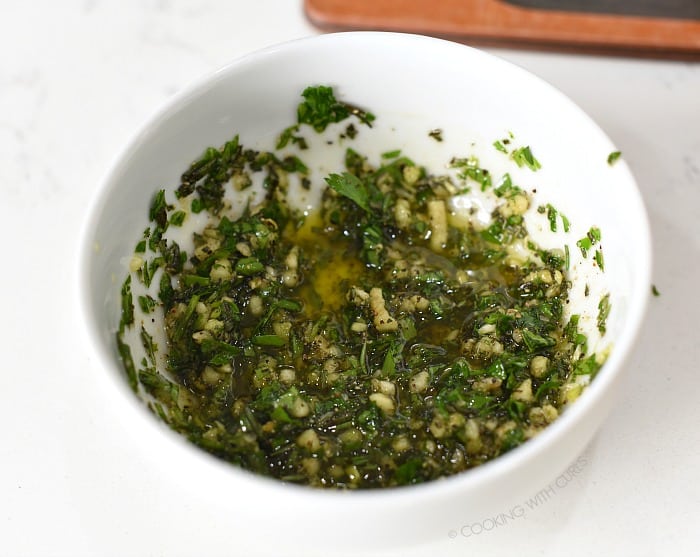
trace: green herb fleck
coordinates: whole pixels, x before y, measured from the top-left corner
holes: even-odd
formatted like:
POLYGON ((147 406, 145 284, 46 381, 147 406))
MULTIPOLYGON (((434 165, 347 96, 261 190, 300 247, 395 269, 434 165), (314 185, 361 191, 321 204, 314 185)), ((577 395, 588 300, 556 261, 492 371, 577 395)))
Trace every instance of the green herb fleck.
POLYGON ((513 184, 512 179, 509 173, 505 173, 502 178, 498 186, 494 190, 494 194, 498 197, 511 197, 511 196, 522 192, 522 189, 516 185, 513 184))
POLYGON ((149 218, 161 228, 165 228, 167 224, 167 211, 168 207, 165 198, 165 190, 159 190, 154 197, 149 212, 149 218))
POLYGON ((240 258, 236 263, 235 269, 238 274, 245 276, 249 276, 257 274, 263 271, 266 267, 257 258, 253 257, 240 258))
POLYGON ((121 309, 122 313, 121 315, 120 330, 123 330, 127 326, 133 324, 134 320, 134 308, 131 287, 131 274, 124 281, 121 291, 121 309))
POLYGON ((232 140, 228 141, 219 149, 211 147, 206 149, 200 158, 194 162, 190 166, 181 176, 180 185, 176 191, 176 196, 181 199, 197 191, 198 197, 192 200, 191 205, 192 212, 197 213, 205 208, 215 214, 219 212, 223 206, 224 185, 228 183, 235 170, 243 167, 245 163, 245 155, 239 143, 239 139, 236 135, 232 140))
POLYGON ((138 383, 137 374, 132 355, 129 345, 124 342, 121 332, 116 335, 117 348, 123 364, 129 385, 134 392, 136 392, 138 388, 138 383))
POLYGON ((144 313, 151 313, 157 305, 157 301, 148 295, 138 296, 139 305, 141 309, 144 313))
POLYGON ((302 94, 304 101, 297 108, 297 118, 299 123, 311 125, 316 132, 323 132, 328 125, 342 121, 351 115, 355 115, 365 124, 370 126, 375 117, 370 113, 348 104, 337 100, 331 87, 323 86, 307 87, 302 94))
POLYGON ((157 346, 154 342, 152 337, 142 325, 140 335, 142 343, 145 350, 149 360, 152 365, 156 365, 156 358, 157 346))
POLYGON ((580 249, 583 257, 586 258, 589 250, 591 249, 593 245, 589 237, 587 236, 582 238, 575 243, 580 249))
POLYGON ((586 258, 589 250, 601 240, 602 236, 601 232, 599 228, 594 226, 590 228, 585 237, 577 241, 577 245, 581 250, 583 257, 586 258))
POLYGON ((183 223, 186 217, 186 213, 185 212, 180 210, 173 213, 170 218, 170 224, 174 226, 181 226, 183 223))
POLYGON ((430 131, 428 135, 435 140, 439 142, 443 141, 442 133, 443 133, 441 129, 434 129, 430 131))
POLYGON ((461 179, 465 180, 470 179, 480 184, 482 192, 492 185, 491 173, 486 169, 480 167, 478 158, 471 156, 466 158, 453 158, 450 162, 451 167, 461 169, 457 176, 461 179))
POLYGON ((404 485, 416 483, 419 481, 419 473, 423 465, 422 459, 415 457, 409 459, 398 467, 396 471, 396 477, 398 485, 404 485))
POLYGON ((497 140, 493 142, 493 146, 499 151, 506 154, 508 153, 507 149, 502 140, 497 140))
POLYGON ((610 312, 611 308, 610 297, 609 293, 603 296, 600 301, 598 305, 598 309, 599 311, 597 321, 597 326, 600 333, 604 335, 606 332, 606 322, 610 312))
POLYGON ((288 342, 283 338, 277 335, 259 335, 254 337, 251 340, 254 345, 260 346, 279 347, 283 346, 288 342))
POLYGON ((579 360, 574 364, 573 375, 590 375, 592 379, 601 368, 601 364, 598 362, 595 354, 579 360))
POLYGON ((549 221, 550 227, 551 232, 557 232, 557 220, 558 212, 551 204, 547 204, 546 209, 547 207, 547 217, 549 221))
POLYGON ((604 271, 604 259, 602 250, 596 250, 595 256, 595 260, 597 264, 601 271, 604 271))
POLYGON ((541 164, 534 156, 529 146, 525 146, 512 150, 511 157, 519 167, 526 166, 533 171, 537 171, 541 168, 541 164))
POLYGON ((561 218, 564 231, 565 232, 569 232, 570 228, 570 222, 568 218, 562 213, 560 212, 559 214, 561 218))
POLYGON ((290 142, 297 145, 300 149, 304 150, 308 149, 308 145, 304 137, 296 134, 299 132, 300 126, 297 124, 290 126, 284 130, 278 139, 276 146, 277 149, 281 149, 287 146, 290 142))
POLYGON ((382 159, 393 159, 399 157, 401 154, 401 149, 396 149, 398 150, 394 150, 386 152, 381 154, 382 159))
POLYGON ((621 156, 622 155, 621 151, 613 151, 608 155, 607 159, 607 163, 611 166, 615 164, 621 156))
POLYGON ((341 175, 337 174, 330 174, 326 179, 327 184, 334 190, 341 195, 353 201, 361 208, 367 212, 371 212, 371 208, 369 202, 369 193, 362 180, 352 174, 345 172, 341 175))

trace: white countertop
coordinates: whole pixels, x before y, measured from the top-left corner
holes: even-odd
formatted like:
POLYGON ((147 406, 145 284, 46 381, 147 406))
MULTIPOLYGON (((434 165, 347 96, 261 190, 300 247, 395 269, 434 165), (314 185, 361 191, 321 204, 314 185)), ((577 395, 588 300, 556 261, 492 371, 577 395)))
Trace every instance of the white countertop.
MULTIPOLYGON (((102 407, 109 399, 97 377, 102 371, 83 342, 75 296, 77 246, 86 208, 109 165, 139 126, 173 93, 238 56, 278 42, 318 33, 305 19, 300 0, 213 1, 209 0, 36 0, 32 2, 3 2, 0 30, 0 241, 2 252, 0 331, 3 353, 0 389, 0 555, 266 555, 265 538, 244 552, 236 546, 236 531, 246 524, 230 524, 230 531, 212 531, 210 517, 140 458, 128 435, 102 407)), ((513 517, 466 525, 451 538, 446 527, 433 546, 404 549, 394 555, 698 555, 700 551, 700 439, 698 299, 700 253, 700 64, 488 49, 548 80, 586 110, 618 145, 637 179, 652 222, 655 283, 662 295, 651 300, 647 320, 629 365, 625 393, 596 438, 577 462, 577 473, 532 488, 532 496, 513 517)))

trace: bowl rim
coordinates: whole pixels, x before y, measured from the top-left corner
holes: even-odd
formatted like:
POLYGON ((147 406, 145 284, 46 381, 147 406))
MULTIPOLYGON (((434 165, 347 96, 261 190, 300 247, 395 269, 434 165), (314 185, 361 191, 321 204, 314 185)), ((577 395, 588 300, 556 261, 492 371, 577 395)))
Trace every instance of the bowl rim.
POLYGON ((340 41, 358 41, 421 42, 432 48, 460 50, 470 56, 485 58, 497 66, 526 74, 527 79, 535 80, 564 102, 606 142, 612 146, 612 141, 595 121, 567 96, 548 82, 517 65, 498 56, 464 44, 424 35, 386 31, 348 31, 309 36, 279 43, 237 57, 215 70, 205 73, 165 100, 128 139, 120 151, 114 156, 91 198, 81 230, 78 244, 76 292, 83 331, 87 336, 91 354, 97 357, 100 377, 107 382, 118 398, 120 405, 129 407, 129 419, 144 427, 150 437, 159 436, 175 450, 188 456, 193 466, 206 466, 207 471, 221 478, 238 478, 276 492, 325 500, 350 497, 355 500, 426 500, 464 492, 481 485, 489 484, 521 468, 548 447, 559 443, 591 410, 614 381, 619 378, 641 328, 648 303, 648 292, 651 276, 651 235, 648 217, 637 182, 624 159, 617 162, 622 180, 629 182, 633 203, 644 232, 638 239, 640 277, 635 291, 630 292, 629 316, 603 368, 574 404, 536 436, 507 453, 469 470, 433 481, 394 488, 345 490, 317 488, 289 483, 253 473, 224 461, 199 448, 160 422, 133 393, 99 332, 100 325, 91 300, 90 274, 94 249, 93 237, 106 201, 114 187, 115 178, 130 157, 158 126, 185 107, 189 99, 195 98, 244 66, 257 63, 280 52, 316 47, 340 41), (162 435, 166 430, 172 435, 162 435))

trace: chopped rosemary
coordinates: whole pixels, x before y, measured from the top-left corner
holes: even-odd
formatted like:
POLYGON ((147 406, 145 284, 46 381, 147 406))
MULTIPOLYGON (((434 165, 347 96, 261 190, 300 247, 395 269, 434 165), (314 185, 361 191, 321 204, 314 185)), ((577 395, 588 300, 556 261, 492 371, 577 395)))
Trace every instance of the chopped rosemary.
POLYGON ((472 157, 462 158, 455 157, 450 161, 450 165, 454 168, 459 168, 460 170, 458 177, 466 181, 468 179, 475 181, 480 185, 482 192, 492 186, 492 181, 490 172, 486 169, 480 167, 479 161, 476 157, 470 156, 472 157))
POLYGON ((602 250, 598 249, 599 250, 596 250, 594 258, 597 264, 601 271, 604 271, 604 259, 602 250))
POLYGON ((511 157, 519 167, 526 166, 535 172, 541 168, 541 164, 534 156, 529 146, 525 146, 516 149, 511 152, 511 157))
POLYGON ((318 132, 322 132, 329 124, 340 122, 348 118, 351 114, 355 116, 363 123, 370 126, 375 117, 370 113, 336 99, 331 87, 323 86, 307 87, 302 94, 305 100, 297 108, 297 119, 300 124, 309 124, 318 132))
POLYGON ((599 311, 597 321, 597 327, 601 334, 605 334, 607 329, 606 328, 606 323, 611 309, 610 296, 609 294, 605 294, 601 299, 598 306, 599 311))
POLYGON ((503 141, 499 140, 495 140, 493 144, 494 148, 499 151, 503 153, 508 153, 507 149, 503 141))

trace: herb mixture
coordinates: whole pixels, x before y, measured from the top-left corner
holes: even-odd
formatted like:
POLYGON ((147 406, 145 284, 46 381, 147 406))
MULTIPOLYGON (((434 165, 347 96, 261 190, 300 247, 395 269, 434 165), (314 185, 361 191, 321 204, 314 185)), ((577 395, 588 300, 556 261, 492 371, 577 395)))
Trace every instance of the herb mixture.
MULTIPOLYGON (((565 404, 575 399, 601 366, 595 355, 586 355, 586 337, 577 330, 578 315, 563 318, 569 286, 567 278, 568 253, 541 250, 530 241, 522 219, 532 200, 506 175, 493 190, 499 202, 488 227, 479 230, 451 210, 450 198, 464 191, 466 182, 491 188, 491 176, 472 159, 453 159, 462 181, 431 173, 397 151, 385 153, 378 166, 348 147, 343 171, 328 175, 319 210, 306 216, 291 208, 286 193, 292 173, 308 186, 308 170, 300 158, 245 149, 236 137, 219 149, 211 148, 185 172, 175 196, 195 213, 206 211, 212 215, 207 225, 194 233, 194 250, 188 254, 164 235, 169 226, 182 226, 189 212, 168 203, 162 190, 150 205, 151 226, 145 232, 122 290, 123 308, 118 343, 131 385, 150 394, 150 407, 174 429, 209 452, 246 469, 290 482, 338 488, 368 488, 418 483, 468 470, 520 445, 556 419, 565 404), (123 335, 136 326, 131 279, 148 286, 157 280, 158 296, 138 295, 139 308, 147 315, 162 307, 167 338, 167 376, 156 370, 161 352, 143 325, 139 333, 146 355, 137 368, 123 335), (265 199, 232 219, 224 196, 225 188, 247 189, 256 173, 264 175, 265 199)), ((277 148, 293 143, 304 151, 303 130, 323 131, 329 123, 351 120, 343 135, 351 142, 361 125, 372 125, 374 115, 338 101, 329 87, 308 87, 298 111, 298 123, 282 132, 277 148)), ((536 170, 540 166, 529 148, 511 152, 515 161, 536 170)), ((544 208, 555 230, 557 215, 568 229, 568 221, 551 206, 544 208)), ((601 236, 593 229, 580 249, 591 249, 601 236)), ((605 299, 598 322, 603 333, 610 302, 605 299)), ((442 141, 442 131, 432 130, 430 136, 442 141)))

